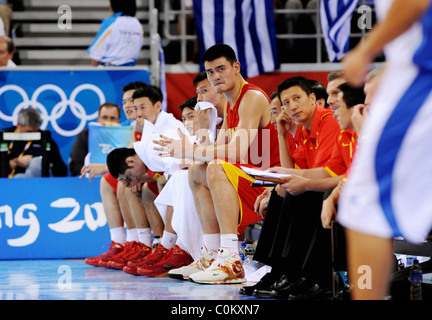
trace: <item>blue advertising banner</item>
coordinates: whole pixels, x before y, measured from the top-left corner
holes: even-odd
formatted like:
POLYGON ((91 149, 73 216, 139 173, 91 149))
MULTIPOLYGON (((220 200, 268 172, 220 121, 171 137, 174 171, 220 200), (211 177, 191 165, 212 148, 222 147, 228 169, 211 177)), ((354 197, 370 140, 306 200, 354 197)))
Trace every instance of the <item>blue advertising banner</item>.
MULTIPOLYGON (((122 106, 122 87, 131 82, 140 81, 150 83, 150 72, 144 69, 132 68, 118 69, 94 68, 81 70, 26 70, 0 71, 0 130, 15 125, 19 111, 25 108, 32 107, 38 109, 43 119, 41 129, 50 130, 53 138, 58 145, 64 162, 68 162, 71 147, 76 135, 88 126, 88 123, 96 121, 99 106, 106 102, 112 102, 122 106)), ((121 121, 127 120, 123 113, 121 121)))
POLYGON ((99 193, 100 177, 91 182, 87 179, 81 179, 74 177, 66 177, 64 178, 0 179, 0 259, 42 259, 83 258, 98 255, 108 250, 110 242, 109 229, 99 193))

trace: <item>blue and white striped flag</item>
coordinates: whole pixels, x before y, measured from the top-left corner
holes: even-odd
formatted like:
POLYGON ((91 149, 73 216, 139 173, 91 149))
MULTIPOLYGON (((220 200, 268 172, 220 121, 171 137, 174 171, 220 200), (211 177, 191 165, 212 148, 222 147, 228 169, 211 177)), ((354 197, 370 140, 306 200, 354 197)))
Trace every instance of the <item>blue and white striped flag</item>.
POLYGON ((276 71, 279 67, 277 53, 276 34, 274 21, 273 0, 194 0, 193 5, 196 24, 200 58, 206 49, 215 44, 220 43, 224 43, 230 45, 236 53, 237 58, 240 62, 242 75, 246 78, 254 77, 262 73, 276 71))
POLYGON ((358 0, 321 0, 320 14, 321 24, 328 55, 330 62, 340 61, 348 50, 349 48, 349 39, 351 31, 351 18, 354 11, 358 4, 358 0))

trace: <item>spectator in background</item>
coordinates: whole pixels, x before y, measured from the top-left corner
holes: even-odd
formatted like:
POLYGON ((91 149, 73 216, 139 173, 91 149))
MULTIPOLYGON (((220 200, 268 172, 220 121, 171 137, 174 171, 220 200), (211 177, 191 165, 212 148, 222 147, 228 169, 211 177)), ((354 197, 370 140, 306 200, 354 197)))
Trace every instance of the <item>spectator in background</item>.
POLYGON ((139 56, 140 51, 143 44, 143 29, 139 20, 135 17, 136 11, 136 4, 135 0, 110 0, 110 5, 111 9, 114 13, 114 15, 103 20, 101 27, 93 42, 87 50, 92 60, 92 66, 134 66, 139 56))
MULTIPOLYGON (((41 157, 43 153, 43 148, 39 141, 13 141, 9 143, 8 158, 8 162, 9 168, 8 177, 11 178, 42 177, 42 164, 41 157)), ((16 126, 3 130, 6 132, 14 132, 19 133, 36 132, 40 131, 40 127, 42 120, 39 112, 33 108, 28 108, 20 111, 18 115, 18 121, 16 126)), ((67 176, 67 168, 60 155, 59 148, 53 139, 50 136, 46 142, 49 143, 50 149, 48 152, 50 172, 50 176, 67 176)))
MULTIPOLYGON (((78 176, 81 174, 81 170, 85 163, 85 159, 88 153, 88 141, 89 129, 87 128, 80 132, 77 136, 72 146, 69 161, 69 170, 71 176, 78 176)), ((97 122, 102 124, 108 122, 115 123, 119 123, 121 114, 121 110, 116 104, 107 102, 103 104, 99 107, 98 114, 97 122)))
POLYGON ((8 0, 0 0, 0 36, 8 36, 9 34, 10 28, 10 24, 12 17, 12 10, 11 5, 8 4, 8 0), (2 31, 4 31, 4 34, 2 34, 2 31), (2 25, 4 26, 2 28, 1 24, 2 25))
POLYGON ((16 65, 12 60, 13 57, 15 52, 15 46, 11 38, 4 36, 5 37, 0 37, 0 67, 16 67, 16 65))

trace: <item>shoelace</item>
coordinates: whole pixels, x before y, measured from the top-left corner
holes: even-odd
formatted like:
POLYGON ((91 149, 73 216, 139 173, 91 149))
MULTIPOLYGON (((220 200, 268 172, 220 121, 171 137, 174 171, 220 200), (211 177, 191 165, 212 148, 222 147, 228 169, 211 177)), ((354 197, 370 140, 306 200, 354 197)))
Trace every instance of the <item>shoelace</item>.
POLYGON ((128 251, 125 250, 124 256, 122 257, 126 260, 129 260, 133 258, 138 255, 140 250, 139 249, 139 244, 135 242, 132 242, 128 249, 128 251))
POLYGON ((231 254, 224 254, 224 250, 219 248, 217 257, 214 261, 206 270, 213 270, 218 269, 222 270, 221 266, 225 265, 226 266, 229 268, 227 269, 231 269, 230 267, 226 265, 225 261, 226 261, 231 254))
POLYGON ((211 270, 220 269, 221 264, 225 264, 223 263, 226 257, 223 257, 218 254, 217 257, 206 270, 211 270))
POLYGON ((216 259, 210 259, 206 258, 206 254, 210 256, 209 251, 205 250, 202 246, 201 251, 201 257, 194 261, 191 265, 201 270, 204 270, 208 268, 215 260, 216 259), (208 264, 207 266, 204 262, 207 262, 208 264))

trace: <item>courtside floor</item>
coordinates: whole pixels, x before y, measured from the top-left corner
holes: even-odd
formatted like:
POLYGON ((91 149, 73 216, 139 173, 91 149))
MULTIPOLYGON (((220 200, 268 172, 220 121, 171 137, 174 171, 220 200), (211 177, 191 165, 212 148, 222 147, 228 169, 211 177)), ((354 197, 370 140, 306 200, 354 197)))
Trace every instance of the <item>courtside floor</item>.
MULTIPOLYGON (((339 317, 346 319, 346 313, 333 311, 340 310, 342 301, 294 301, 265 299, 261 300, 253 296, 239 295, 240 285, 201 285, 186 281, 180 281, 166 277, 156 278, 129 275, 120 270, 107 269, 100 267, 93 267, 85 264, 83 259, 54 260, 0 260, 0 306, 5 310, 13 310, 14 314, 34 316, 35 312, 82 317, 92 315, 101 318, 105 316, 114 317, 122 311, 131 315, 148 316, 158 319, 241 319, 254 320, 286 318, 288 314, 303 318, 330 316, 334 319, 339 317), (98 305, 86 307, 79 305, 77 301, 88 304, 90 300, 98 305), (103 306, 96 300, 103 301, 103 306)), ((364 304, 356 305, 343 300, 343 307, 352 312, 358 306, 359 312, 363 312, 364 304)), ((374 304, 374 315, 378 306, 385 309, 387 315, 392 310, 401 309, 392 303, 387 305, 374 304)), ((430 309, 430 304, 422 304, 415 307, 421 306, 430 309)), ((244 285, 253 285, 253 281, 244 285)))
MULTIPOLYGON (((6 260, 0 261, 0 300, 256 300, 253 296, 239 295, 239 285, 201 285, 186 281, 175 280, 168 277, 152 278, 141 276, 133 276, 120 270, 108 269, 101 267, 94 267, 86 264, 80 259, 66 260, 6 260)), ((246 283, 250 285, 255 283, 246 283)))

